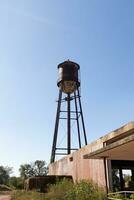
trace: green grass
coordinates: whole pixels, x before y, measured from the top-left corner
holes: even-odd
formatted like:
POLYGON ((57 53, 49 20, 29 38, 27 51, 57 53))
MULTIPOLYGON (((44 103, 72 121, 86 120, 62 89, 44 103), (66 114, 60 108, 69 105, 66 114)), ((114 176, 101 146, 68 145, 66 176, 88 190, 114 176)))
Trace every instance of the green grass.
POLYGON ((27 191, 14 191, 12 194, 12 200, 106 200, 105 192, 104 192, 102 188, 100 188, 95 184, 91 182, 87 181, 82 181, 78 183, 73 184, 71 181, 64 179, 65 180, 55 183, 57 184, 51 185, 49 186, 48 193, 44 194, 42 194, 32 191, 25 192, 27 191))
POLYGON ((23 191, 16 191, 12 192, 11 199, 12 200, 46 200, 45 195, 43 194, 38 193, 33 191, 31 192, 32 191, 27 192, 22 190, 23 191))
POLYGON ((122 200, 134 200, 134 194, 131 195, 130 198, 125 198, 124 195, 120 194, 114 194, 116 195, 111 195, 108 197, 116 198, 122 200))

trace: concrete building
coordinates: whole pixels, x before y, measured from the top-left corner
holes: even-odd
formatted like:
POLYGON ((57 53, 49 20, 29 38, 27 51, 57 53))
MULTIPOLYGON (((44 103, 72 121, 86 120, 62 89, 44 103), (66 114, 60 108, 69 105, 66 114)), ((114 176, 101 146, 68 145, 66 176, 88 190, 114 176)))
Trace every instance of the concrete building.
POLYGON ((99 185, 105 187, 107 191, 124 190, 134 190, 134 122, 130 122, 122 127, 104 136, 90 144, 57 161, 49 165, 49 175, 71 175, 74 181, 78 181, 84 179, 92 180, 99 185), (129 180, 125 183, 125 176, 128 172, 129 176, 129 180))

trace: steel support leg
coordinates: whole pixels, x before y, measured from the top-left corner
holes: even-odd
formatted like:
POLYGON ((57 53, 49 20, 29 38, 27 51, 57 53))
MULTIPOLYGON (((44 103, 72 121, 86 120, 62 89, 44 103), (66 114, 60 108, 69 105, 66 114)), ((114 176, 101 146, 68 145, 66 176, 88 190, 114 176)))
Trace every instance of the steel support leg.
POLYGON ((82 109, 80 96, 79 89, 76 91, 78 92, 78 96, 80 109, 81 117, 83 129, 85 142, 85 145, 87 145, 87 140, 85 127, 83 114, 82 109))
POLYGON ((57 110, 56 119, 55 126, 54 135, 52 148, 51 157, 50 163, 53 163, 55 160, 56 144, 57 142, 58 129, 59 123, 60 114, 61 102, 62 96, 62 92, 60 89, 59 94, 59 96, 57 110))
POLYGON ((77 101, 76 92, 74 92, 75 105, 76 115, 77 126, 78 134, 79 148, 81 148, 81 142, 80 133, 79 120, 78 109, 77 105, 77 101))
POLYGON ((71 119, 70 112, 70 95, 68 92, 67 97, 67 154, 70 154, 71 152, 71 124, 70 117, 71 119))

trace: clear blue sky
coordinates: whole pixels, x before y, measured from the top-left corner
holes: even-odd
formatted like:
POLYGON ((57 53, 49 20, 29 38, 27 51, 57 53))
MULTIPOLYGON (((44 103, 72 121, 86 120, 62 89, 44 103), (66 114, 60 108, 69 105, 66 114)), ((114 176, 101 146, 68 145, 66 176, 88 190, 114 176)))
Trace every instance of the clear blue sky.
POLYGON ((107 133, 125 124, 134 119, 134 0, 128 0, 52 0, 1 0, 0 3, 0 165, 8 165, 13 167, 16 175, 20 164, 33 161, 37 159, 42 159, 49 162, 54 128, 56 107, 56 101, 58 94, 58 89, 56 85, 57 77, 57 64, 68 59, 78 62, 81 67, 82 95, 83 110, 84 114, 87 133, 89 142, 94 140, 107 133))

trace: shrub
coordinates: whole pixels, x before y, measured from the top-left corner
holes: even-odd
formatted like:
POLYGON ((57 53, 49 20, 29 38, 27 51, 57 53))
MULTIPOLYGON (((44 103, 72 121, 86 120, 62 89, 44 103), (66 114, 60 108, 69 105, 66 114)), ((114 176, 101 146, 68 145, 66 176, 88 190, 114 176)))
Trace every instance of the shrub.
POLYGON ((13 193, 12 198, 12 200, 106 200, 106 196, 105 193, 102 188, 100 188, 95 184, 93 182, 87 181, 82 181, 78 183, 73 184, 73 182, 66 179, 61 180, 63 181, 58 181, 57 183, 53 185, 49 185, 48 193, 44 194, 39 193, 35 192, 18 191, 13 193))
POLYGON ((120 199, 120 200, 124 200, 124 196, 121 194, 113 194, 115 195, 110 195, 111 198, 120 199))
POLYGON ((59 181, 55 184, 49 186, 48 193, 46 195, 46 199, 55 200, 64 200, 65 198, 66 193, 72 189, 73 188, 73 184, 72 181, 68 180, 64 178, 62 181, 59 181))
POLYGON ((78 183, 73 184, 72 182, 65 179, 64 180, 54 185, 51 185, 48 194, 45 196, 49 199, 47 200, 90 200, 88 199, 95 200, 104 200, 106 199, 105 192, 95 184, 93 182, 87 181, 82 181, 78 183))
POLYGON ((133 193, 130 197, 126 197, 122 194, 113 194, 108 196, 111 198, 122 200, 134 200, 134 195, 133 193))
POLYGON ((134 195, 133 193, 130 197, 131 200, 134 200, 134 195))
POLYGON ((105 200, 106 198, 106 197, 105 193, 103 189, 98 187, 97 185, 90 181, 82 181, 80 182, 75 184, 71 190, 69 191, 68 192, 65 197, 66 200, 90 200, 88 199, 95 200, 105 200))
POLYGON ((24 188, 24 184, 23 180, 19 177, 11 177, 8 181, 8 186, 9 186, 14 189, 23 189, 24 188))

